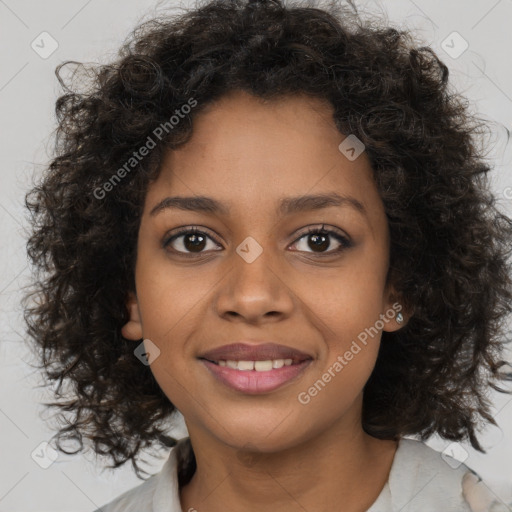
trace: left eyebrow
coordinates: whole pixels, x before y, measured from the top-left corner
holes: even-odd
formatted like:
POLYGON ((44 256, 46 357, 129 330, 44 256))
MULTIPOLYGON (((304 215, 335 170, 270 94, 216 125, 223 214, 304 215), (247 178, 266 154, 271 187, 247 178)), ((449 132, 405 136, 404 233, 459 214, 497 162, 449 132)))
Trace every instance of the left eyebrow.
MULTIPOLYGON (((277 211, 280 216, 289 215, 293 213, 318 210, 335 206, 347 206, 352 208, 367 218, 368 214, 362 203, 358 200, 350 196, 342 196, 336 193, 329 194, 306 195, 281 199, 278 206, 277 211)), ((187 211, 201 212, 209 214, 216 214, 229 215, 231 209, 218 201, 212 198, 204 196, 193 196, 189 197, 179 196, 165 198, 153 207, 150 212, 150 216, 154 216, 166 209, 175 208, 187 211)))
POLYGON ((313 211, 335 206, 347 206, 351 207, 366 217, 368 216, 366 209, 360 201, 350 196, 342 196, 336 193, 329 194, 307 195, 282 199, 279 205, 278 210, 281 216, 304 211, 313 211))

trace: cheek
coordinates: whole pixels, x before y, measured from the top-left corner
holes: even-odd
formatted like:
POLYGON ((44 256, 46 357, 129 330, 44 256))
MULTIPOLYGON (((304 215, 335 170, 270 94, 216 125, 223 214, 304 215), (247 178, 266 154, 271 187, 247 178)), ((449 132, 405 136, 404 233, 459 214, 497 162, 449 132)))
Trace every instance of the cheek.
POLYGON ((178 266, 169 264, 165 257, 165 253, 148 255, 142 252, 138 256, 136 272, 137 294, 142 317, 144 336, 166 344, 173 343, 181 339, 180 335, 184 330, 188 331, 197 321, 197 315, 208 296, 208 291, 214 283, 213 276, 196 271, 190 266, 178 266))
POLYGON ((307 287, 304 291, 308 306, 313 316, 318 319, 318 324, 324 326, 325 339, 329 341, 329 345, 341 351, 350 344, 352 340, 357 338, 360 333, 375 325, 383 309, 385 294, 385 278, 387 270, 387 263, 385 258, 380 258, 370 251, 361 251, 352 255, 343 266, 337 269, 325 277, 308 280, 307 287))
POLYGON ((383 291, 382 278, 378 274, 369 279, 368 273, 355 272, 339 273, 338 279, 331 279, 328 286, 321 289, 318 282, 310 290, 309 296, 312 321, 323 338, 324 344, 319 356, 318 371, 310 382, 305 383, 297 399, 312 415, 327 421, 332 421, 348 410, 361 393, 373 370, 378 356, 382 327, 379 323, 381 312, 383 291))
POLYGON ((387 268, 387 260, 375 251, 362 251, 347 259, 347 264, 330 275, 328 279, 313 279, 308 287, 307 302, 311 315, 311 321, 321 333, 324 341, 324 348, 319 355, 321 369, 318 378, 321 382, 316 385, 312 382, 307 394, 318 404, 322 403, 327 404, 332 400, 342 408, 351 402, 361 391, 373 370, 379 351, 382 327, 380 316, 383 312, 384 285, 387 268))

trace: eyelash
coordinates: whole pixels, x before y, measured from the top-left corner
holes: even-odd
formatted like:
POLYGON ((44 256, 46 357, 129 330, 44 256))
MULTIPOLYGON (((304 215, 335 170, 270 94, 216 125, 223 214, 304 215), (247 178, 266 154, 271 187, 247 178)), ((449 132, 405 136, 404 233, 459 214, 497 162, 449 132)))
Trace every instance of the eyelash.
MULTIPOLYGON (((349 248, 354 244, 346 237, 340 234, 338 231, 325 229, 323 224, 321 227, 310 227, 295 240, 292 244, 293 245, 300 241, 303 238, 311 234, 326 235, 332 237, 341 244, 339 248, 335 250, 331 250, 323 253, 318 253, 310 252, 310 254, 315 254, 321 257, 340 253, 349 248)), ((163 248, 167 248, 170 244, 181 236, 188 234, 194 234, 203 235, 211 239, 218 245, 221 244, 213 237, 204 231, 199 230, 197 227, 186 227, 173 234, 165 239, 162 244, 163 248)), ((173 252, 185 257, 193 257, 202 256, 203 252, 198 253, 177 251, 174 250, 173 252)))

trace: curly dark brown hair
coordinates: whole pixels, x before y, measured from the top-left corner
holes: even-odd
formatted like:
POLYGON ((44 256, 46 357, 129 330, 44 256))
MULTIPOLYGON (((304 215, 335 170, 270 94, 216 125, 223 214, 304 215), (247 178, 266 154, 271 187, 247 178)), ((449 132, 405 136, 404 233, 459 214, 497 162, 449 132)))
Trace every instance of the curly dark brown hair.
POLYGON ((486 123, 469 113, 468 101, 449 86, 447 68, 430 47, 421 46, 409 32, 360 17, 353 5, 283 3, 279 0, 214 0, 179 14, 157 16, 139 25, 122 46, 115 61, 105 65, 86 65, 67 61, 57 67, 56 74, 64 90, 56 104, 55 154, 44 176, 24 198, 34 224, 26 247, 37 277, 25 299, 25 319, 47 382, 59 381, 54 395, 65 400, 45 405, 58 408, 66 423, 56 435, 58 448, 68 454, 83 450, 83 436, 94 442, 94 452, 112 458, 115 468, 130 460, 140 478, 136 457, 151 445, 173 446, 177 440, 166 435, 166 422, 176 410, 156 382, 151 371, 134 356, 135 343, 122 337, 121 328, 127 321, 126 294, 135 290, 134 273, 138 228, 148 182, 157 177, 163 153, 186 143, 192 134, 193 120, 203 108, 233 90, 245 90, 260 98, 277 99, 300 93, 326 100, 332 105, 334 121, 341 134, 354 134, 364 143, 389 222, 391 243, 388 279, 400 295, 402 304, 413 313, 406 326, 394 333, 384 332, 376 366, 364 389, 363 428, 374 437, 393 440, 412 433, 424 440, 436 433, 448 440, 466 440, 483 452, 476 435, 481 422, 496 424, 490 412, 489 387, 506 392, 498 383, 511 376, 504 371, 505 321, 511 309, 512 288, 509 258, 512 238, 512 221, 498 210, 488 182, 489 165, 477 143, 486 123), (116 182, 111 179, 150 137, 157 145, 116 182), (173 127, 169 118, 193 98, 198 104, 173 127), (61 73, 62 66, 72 66, 75 88, 68 86, 61 73), (69 452, 60 445, 67 438, 79 440, 79 451, 69 452), (161 137, 154 137, 158 126, 168 126, 161 137), (64 381, 70 386, 64 394, 60 389, 64 381))

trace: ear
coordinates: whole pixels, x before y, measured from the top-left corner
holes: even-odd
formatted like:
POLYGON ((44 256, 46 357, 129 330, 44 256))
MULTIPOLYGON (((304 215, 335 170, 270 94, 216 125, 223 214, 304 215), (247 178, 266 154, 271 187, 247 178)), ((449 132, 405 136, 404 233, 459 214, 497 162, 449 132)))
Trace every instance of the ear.
POLYGON ((383 317, 384 323, 383 331, 390 332, 394 332, 404 327, 407 323, 412 314, 404 304, 400 294, 399 295, 391 285, 387 290, 384 305, 383 317))
POLYGON ((139 340, 143 338, 142 329, 142 325, 141 321, 140 312, 138 306, 137 298, 133 292, 129 292, 128 297, 126 304, 129 314, 129 321, 122 327, 121 332, 123 336, 127 339, 135 341, 139 340))

